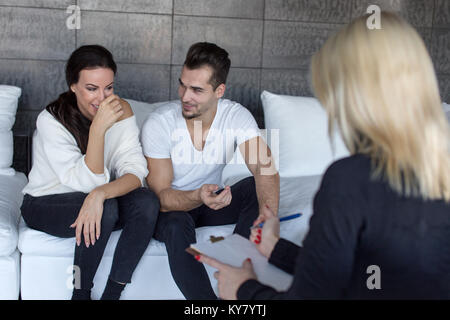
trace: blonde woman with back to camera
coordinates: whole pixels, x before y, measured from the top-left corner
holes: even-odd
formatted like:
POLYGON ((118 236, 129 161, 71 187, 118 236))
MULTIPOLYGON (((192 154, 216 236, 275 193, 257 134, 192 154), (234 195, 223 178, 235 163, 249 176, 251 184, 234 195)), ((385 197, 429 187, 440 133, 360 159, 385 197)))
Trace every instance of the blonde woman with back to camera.
POLYGON ((262 229, 252 231, 251 239, 262 254, 269 258, 269 262, 294 275, 292 286, 285 292, 279 292, 258 282, 250 261, 246 261, 241 268, 235 268, 205 256, 199 260, 219 269, 215 276, 218 280, 219 292, 222 298, 231 299, 450 299, 450 187, 449 126, 443 111, 436 78, 430 57, 420 36, 410 25, 394 14, 382 11, 381 16, 382 29, 369 30, 366 26, 368 15, 356 19, 330 38, 312 59, 312 80, 315 94, 329 114, 329 133, 336 122, 351 156, 333 163, 326 171, 314 201, 314 213, 310 222, 310 228, 301 248, 279 237, 279 221, 274 217, 267 219, 262 229), (258 234, 262 234, 260 242, 255 239, 258 234))

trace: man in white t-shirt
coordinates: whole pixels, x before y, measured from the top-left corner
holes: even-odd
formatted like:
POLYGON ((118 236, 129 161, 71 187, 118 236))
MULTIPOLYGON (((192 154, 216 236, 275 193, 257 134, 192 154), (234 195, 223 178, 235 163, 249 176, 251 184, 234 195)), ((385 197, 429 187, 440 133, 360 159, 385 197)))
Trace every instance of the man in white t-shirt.
POLYGON ((179 80, 179 92, 180 101, 168 103, 151 114, 144 124, 141 136, 141 140, 149 171, 147 182, 150 188, 158 195, 161 207, 154 237, 166 245, 171 271, 176 284, 187 299, 216 299, 204 266, 193 259, 185 250, 191 244, 196 242, 195 231, 196 227, 232 224, 237 223, 234 232, 248 238, 251 226, 264 220, 264 206, 268 206, 276 213, 278 209, 279 195, 279 176, 275 168, 269 149, 261 137, 256 121, 248 110, 239 104, 222 98, 225 91, 225 84, 231 62, 226 51, 214 44, 205 42, 192 45, 188 52, 179 80), (237 146, 240 150, 247 165, 253 176, 219 190, 223 168, 232 157, 237 146))

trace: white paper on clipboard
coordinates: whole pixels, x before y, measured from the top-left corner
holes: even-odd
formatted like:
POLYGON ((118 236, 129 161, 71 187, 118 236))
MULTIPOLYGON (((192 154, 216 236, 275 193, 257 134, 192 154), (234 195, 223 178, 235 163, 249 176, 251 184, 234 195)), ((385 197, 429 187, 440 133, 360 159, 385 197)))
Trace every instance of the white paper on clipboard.
POLYGON ((224 263, 237 267, 241 267, 245 259, 250 258, 256 275, 260 283, 270 286, 279 291, 286 291, 290 286, 293 280, 293 276, 274 266, 269 263, 267 258, 264 257, 249 240, 237 234, 233 234, 220 241, 213 242, 209 241, 193 244, 190 247, 202 254, 206 255, 224 263))

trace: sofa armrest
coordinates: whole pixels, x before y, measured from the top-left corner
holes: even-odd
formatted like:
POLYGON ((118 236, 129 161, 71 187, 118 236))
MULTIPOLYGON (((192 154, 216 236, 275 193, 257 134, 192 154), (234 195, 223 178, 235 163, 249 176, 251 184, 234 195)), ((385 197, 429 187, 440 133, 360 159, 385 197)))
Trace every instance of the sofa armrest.
POLYGON ((7 256, 13 253, 17 249, 18 235, 18 225, 20 214, 20 208, 22 203, 23 197, 21 192, 27 182, 27 180, 24 174, 17 171, 14 176, 1 176, 0 181, 0 256, 7 256))
POLYGON ((13 208, 0 202, 0 256, 7 256, 14 252, 17 246, 18 238, 18 208, 13 208))

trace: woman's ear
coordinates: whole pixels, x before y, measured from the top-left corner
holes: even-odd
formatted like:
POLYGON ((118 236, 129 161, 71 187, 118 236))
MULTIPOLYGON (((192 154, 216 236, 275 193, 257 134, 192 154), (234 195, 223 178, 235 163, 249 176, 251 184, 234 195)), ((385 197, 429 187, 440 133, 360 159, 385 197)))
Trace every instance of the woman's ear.
POLYGON ((73 85, 70 85, 70 89, 74 94, 75 92, 75 84, 71 84, 73 85))

